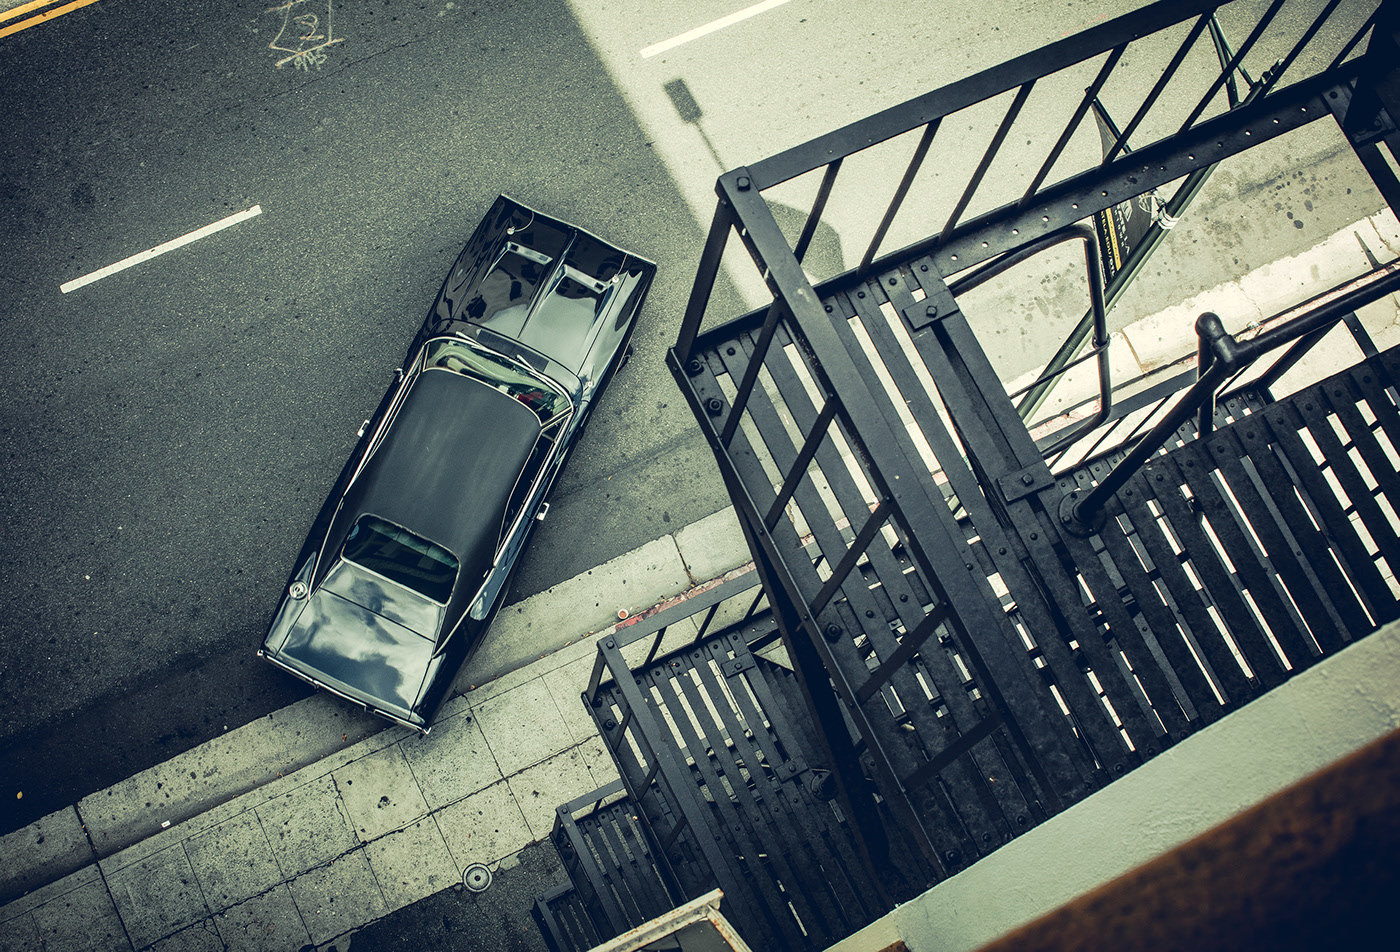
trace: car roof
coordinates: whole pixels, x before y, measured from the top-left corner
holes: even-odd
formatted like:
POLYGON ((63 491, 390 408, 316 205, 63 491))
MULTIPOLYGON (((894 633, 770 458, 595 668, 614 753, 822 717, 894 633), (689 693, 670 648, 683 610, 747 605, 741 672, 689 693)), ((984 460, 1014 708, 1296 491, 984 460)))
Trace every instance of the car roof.
POLYGON ((427 369, 418 374, 382 441, 348 491, 333 541, 337 552, 347 530, 362 513, 373 513, 449 549, 459 560, 462 566, 452 600, 473 595, 493 564, 507 501, 541 431, 540 421, 532 410, 513 398, 471 378, 445 370, 427 369))

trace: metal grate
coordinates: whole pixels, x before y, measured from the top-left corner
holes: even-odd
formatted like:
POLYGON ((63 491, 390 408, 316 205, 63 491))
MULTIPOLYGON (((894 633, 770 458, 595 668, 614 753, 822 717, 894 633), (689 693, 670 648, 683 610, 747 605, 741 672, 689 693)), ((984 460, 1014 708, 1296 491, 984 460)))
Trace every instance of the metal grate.
POLYGON ((765 353, 742 321, 707 334, 684 373, 722 448, 717 457, 777 585, 786 588, 872 758, 880 789, 941 874, 959 868, 1248 699, 1395 614, 1386 550, 1395 536, 1394 511, 1380 492, 1399 459, 1384 426, 1396 413, 1383 386, 1392 366, 1377 360, 1272 406, 1263 394, 1240 392, 1216 406, 1217 431, 1202 442, 1188 419, 1169 450, 1134 479, 1163 489, 1161 497, 1126 496, 1092 538, 1065 530, 1057 506, 1067 492, 1095 485, 1122 451, 1055 479, 1019 421, 955 305, 915 328, 909 318, 940 290, 937 276, 919 260, 823 300, 830 327, 886 425, 881 432, 922 468, 888 473, 807 343, 779 322, 765 353), (749 379, 754 381, 739 415, 732 403, 749 379), (1290 434, 1282 420, 1307 421, 1290 434), (1345 430, 1318 429, 1325 417, 1345 430))
POLYGON ((532 916, 550 952, 583 952, 594 947, 610 936, 601 936, 572 882, 566 877, 538 896, 532 908, 532 916))
POLYGON ((609 938, 641 924, 674 907, 676 898, 667 888, 620 780, 557 808, 552 840, 582 907, 587 911, 600 938, 609 938))
POLYGON ((781 661, 754 655, 742 634, 728 628, 629 671, 617 640, 605 640, 599 650, 611 676, 591 694, 590 706, 648 835, 682 897, 693 898, 719 885, 739 931, 758 947, 823 948, 886 912, 888 904, 838 805, 833 802, 827 773, 813 757, 818 749, 794 675, 781 661))
POLYGON ((1357 404, 1335 397, 1325 430, 1313 419, 1289 435, 1279 415, 1315 413, 1296 397, 1271 404, 1266 383, 1215 401, 1235 372, 1267 350, 1300 340, 1303 350, 1350 311, 1395 289, 1400 272, 1392 265, 1321 297, 1251 343, 1202 329, 1199 375, 1182 400, 1166 395, 1132 415, 1101 409, 1100 422, 1035 442, 958 305, 959 293, 1058 241, 1084 239, 1094 298, 1091 325, 1104 395, 1110 395, 1094 234, 1083 221, 1183 176, 1192 194, 1216 162, 1322 118, 1334 118, 1391 206, 1400 203, 1400 185, 1380 150, 1395 151, 1396 5, 1284 15, 1272 4, 1156 3, 720 178, 718 206, 670 367, 706 434, 745 531, 811 712, 828 742, 841 803, 858 819, 882 804, 900 824, 896 835, 857 824, 877 866, 894 843, 916 843, 930 879, 956 870, 1395 613, 1389 558, 1395 512, 1383 491, 1394 470, 1388 363, 1371 361, 1379 389, 1357 404), (902 135, 919 139, 858 267, 812 287, 800 263, 847 157, 902 135), (921 239, 887 254, 882 246, 947 118, 959 128, 991 113, 987 150, 968 159, 960 195, 921 239), (1069 147, 1126 52, 1153 38, 1179 45, 1169 66, 1101 156, 1069 147), (1095 78, 1058 138, 1010 175, 987 175, 1037 90, 1087 69, 1095 78), (730 233, 739 237, 773 297, 769 306, 701 333, 700 326, 730 233), (818 170, 822 175, 802 235, 790 247, 762 192, 818 170), (1161 90, 1201 81, 1183 118, 1161 90), (1163 495, 1135 503, 1117 490, 1150 479, 1163 495), (1255 81, 1242 66, 1266 48, 1278 57, 1255 81), (1220 67, 1201 74, 1195 44, 1208 44, 1220 67), (1243 39, 1236 51, 1225 41, 1217 7, 1243 39), (859 739, 861 763, 844 745, 845 717, 859 739), (1131 152, 1126 140, 1146 129, 1159 138, 1131 152))

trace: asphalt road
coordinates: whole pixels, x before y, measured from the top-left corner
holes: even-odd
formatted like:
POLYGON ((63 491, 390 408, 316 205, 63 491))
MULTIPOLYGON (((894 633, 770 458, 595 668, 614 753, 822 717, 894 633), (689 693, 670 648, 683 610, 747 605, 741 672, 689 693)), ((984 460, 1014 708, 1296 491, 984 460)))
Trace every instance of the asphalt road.
MULTIPOLYGON (((286 7, 219 0, 177 9, 149 0, 103 0, 0 41, 0 544, 0 833, 303 696, 300 686, 253 657, 291 557, 463 241, 500 191, 581 224, 659 262, 659 276, 637 330, 635 357, 606 393, 528 551, 513 593, 522 598, 725 506, 717 471, 661 361, 675 335, 712 211, 714 176, 1139 5, 1141 0, 1008 0, 929 11, 906 0, 793 0, 728 28, 656 53, 655 45, 745 6, 742 0, 519 0, 505 5, 449 0, 301 0, 286 7), (261 214, 190 245, 65 294, 62 284, 255 205, 261 214)), ((1342 143, 1321 139, 1291 145, 1317 157, 1307 175, 1271 181, 1266 157, 1223 168, 1173 240, 1182 253, 1160 254, 1139 281, 1145 314, 1166 294, 1211 284, 1298 249, 1379 207, 1375 196, 1352 191, 1357 175, 1342 143)), ((1051 344, 1082 311, 1083 291, 1059 280, 1082 270, 1052 262, 984 309, 992 359, 1031 359, 1051 344)), ((867 189, 868 176, 847 178, 807 261, 823 275, 859 259, 872 200, 885 201, 889 180, 867 189)), ((797 230, 812 182, 774 194, 779 222, 797 230)), ((722 287, 715 313, 742 312, 738 291, 722 287)), ((906 161, 910 144, 895 142, 870 167, 906 161)), ((1126 113, 1142 89, 1130 73, 1120 95, 1126 113)), ((898 225, 923 221, 914 199, 898 225)))
POLYGON ((561 0, 510 3, 338 3, 320 65, 271 50, 284 14, 226 1, 175 8, 147 0, 100 3, 0 41, 0 78, 7 129, 0 161, 0 511, 0 587, 7 599, 0 625, 0 833, 302 696, 300 686, 252 656, 304 533, 463 242, 500 191, 581 224, 658 262, 661 272, 635 336, 636 355, 605 396, 553 497, 553 506, 522 567, 514 593, 521 598, 726 505, 712 460, 662 365, 690 285, 703 236, 650 144, 561 0), (61 284, 256 204, 262 214, 195 243, 66 294, 61 284))

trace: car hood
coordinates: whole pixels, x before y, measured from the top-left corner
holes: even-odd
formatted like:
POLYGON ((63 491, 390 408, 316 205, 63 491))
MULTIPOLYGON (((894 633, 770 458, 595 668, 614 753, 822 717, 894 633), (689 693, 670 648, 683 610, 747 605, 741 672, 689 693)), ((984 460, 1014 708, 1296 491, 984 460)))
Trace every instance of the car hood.
POLYGON ((323 589, 310 596, 277 656, 285 663, 290 663, 314 679, 376 706, 407 714, 415 705, 434 647, 434 642, 383 616, 323 589))
POLYGON ((321 586, 323 591, 337 596, 376 615, 409 629, 426 639, 435 640, 441 626, 444 614, 443 607, 419 594, 385 579, 342 557, 330 571, 321 586))

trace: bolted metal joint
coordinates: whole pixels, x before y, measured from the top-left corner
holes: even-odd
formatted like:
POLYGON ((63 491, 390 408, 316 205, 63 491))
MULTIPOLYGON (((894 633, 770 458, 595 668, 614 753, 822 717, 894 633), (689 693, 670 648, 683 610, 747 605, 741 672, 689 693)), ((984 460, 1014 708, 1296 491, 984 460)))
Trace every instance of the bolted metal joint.
POLYGON ((1097 533, 1105 523, 1105 516, 1101 508, 1093 512, 1084 512, 1082 504, 1088 495, 1083 489, 1076 489, 1061 499, 1058 509, 1058 517, 1065 530, 1076 537, 1087 538, 1097 533))

